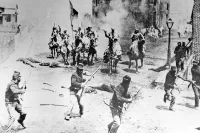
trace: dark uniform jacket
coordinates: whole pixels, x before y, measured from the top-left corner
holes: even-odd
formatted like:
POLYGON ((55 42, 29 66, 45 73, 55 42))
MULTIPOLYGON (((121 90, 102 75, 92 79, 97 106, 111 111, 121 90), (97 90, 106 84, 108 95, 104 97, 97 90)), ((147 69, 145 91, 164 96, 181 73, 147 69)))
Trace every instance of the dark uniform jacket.
POLYGON ((81 84, 87 80, 85 79, 81 76, 78 75, 76 71, 75 73, 73 73, 71 77, 71 81, 70 94, 77 94, 77 93, 81 88, 81 84))
POLYGON ((181 48, 180 46, 176 46, 174 52, 176 60, 180 60, 182 55, 181 48))
POLYGON ((8 102, 14 102, 18 100, 18 96, 19 94, 23 94, 25 91, 21 88, 19 88, 19 85, 12 80, 7 86, 7 88, 5 94, 5 101, 8 102))
POLYGON ((173 89, 174 87, 175 82, 176 78, 176 77, 172 75, 171 71, 169 71, 166 76, 165 82, 164 85, 165 89, 169 90, 167 89, 173 89))
POLYGON ((120 85, 119 85, 115 88, 114 93, 112 98, 111 103, 114 108, 122 109, 123 108, 123 104, 125 103, 129 103, 128 98, 130 98, 130 97, 129 93, 128 95, 125 89, 121 83, 120 85))

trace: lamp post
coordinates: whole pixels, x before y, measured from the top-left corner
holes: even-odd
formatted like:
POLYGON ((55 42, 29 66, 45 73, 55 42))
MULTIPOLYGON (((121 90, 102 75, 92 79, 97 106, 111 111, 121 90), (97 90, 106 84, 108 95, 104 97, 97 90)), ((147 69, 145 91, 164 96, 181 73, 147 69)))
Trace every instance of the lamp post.
POLYGON ((171 30, 173 26, 174 23, 171 18, 166 22, 166 23, 169 30, 169 34, 168 43, 168 47, 167 60, 167 64, 169 67, 170 70, 171 66, 171 30))

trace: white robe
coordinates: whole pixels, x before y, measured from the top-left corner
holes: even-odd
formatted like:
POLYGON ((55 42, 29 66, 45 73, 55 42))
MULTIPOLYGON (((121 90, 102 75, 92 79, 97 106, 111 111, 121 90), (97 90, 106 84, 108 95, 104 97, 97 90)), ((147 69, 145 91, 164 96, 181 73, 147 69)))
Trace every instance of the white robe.
POLYGON ((120 45, 118 41, 116 43, 115 41, 113 48, 113 52, 117 55, 122 55, 122 50, 120 45))

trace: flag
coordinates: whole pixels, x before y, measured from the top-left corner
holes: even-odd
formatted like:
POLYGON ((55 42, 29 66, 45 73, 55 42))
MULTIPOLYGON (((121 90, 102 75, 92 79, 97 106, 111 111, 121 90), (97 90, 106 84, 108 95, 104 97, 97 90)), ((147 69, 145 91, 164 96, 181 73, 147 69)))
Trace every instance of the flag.
POLYGON ((78 16, 78 12, 74 9, 72 4, 70 0, 69 0, 71 12, 70 14, 72 19, 76 18, 77 20, 78 16))

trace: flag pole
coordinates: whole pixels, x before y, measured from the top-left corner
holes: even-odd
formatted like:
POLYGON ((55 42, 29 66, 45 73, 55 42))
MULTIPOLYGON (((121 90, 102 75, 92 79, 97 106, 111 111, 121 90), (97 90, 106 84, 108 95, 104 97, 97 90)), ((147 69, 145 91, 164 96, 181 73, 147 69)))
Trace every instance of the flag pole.
POLYGON ((73 30, 72 19, 70 14, 71 25, 72 33, 73 40, 74 39, 73 30))
POLYGON ((70 12, 70 19, 71 23, 72 35, 73 41, 74 39, 73 31, 72 18, 72 10, 71 12, 72 8, 71 10, 71 4, 70 0, 69 0, 70 12))

